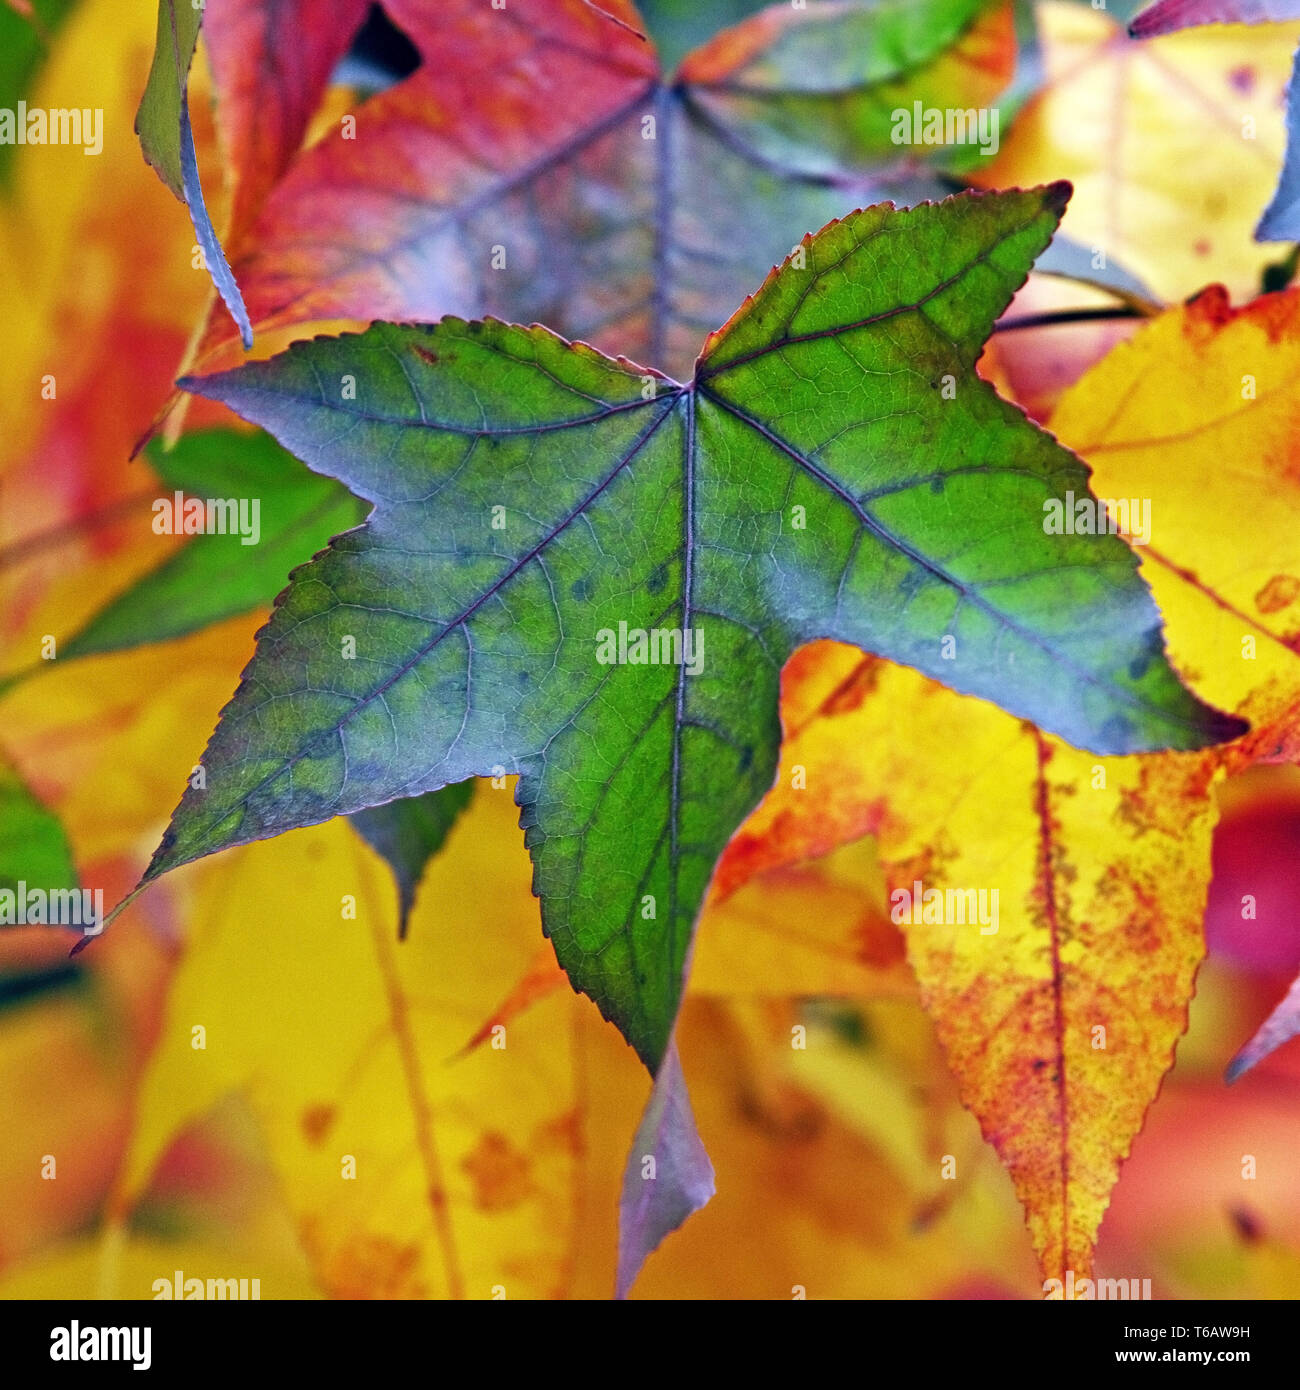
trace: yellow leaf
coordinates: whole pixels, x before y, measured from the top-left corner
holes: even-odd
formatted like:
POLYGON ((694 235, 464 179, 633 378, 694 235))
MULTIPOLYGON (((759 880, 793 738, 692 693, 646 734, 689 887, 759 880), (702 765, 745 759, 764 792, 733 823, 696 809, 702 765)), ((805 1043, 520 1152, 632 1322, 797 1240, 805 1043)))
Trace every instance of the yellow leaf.
POLYGON ((1063 230, 1073 239, 1120 262, 1166 300, 1182 299, 1212 279, 1223 279, 1235 293, 1257 290, 1260 271, 1279 251, 1253 242, 1253 227, 1273 194, 1284 150, 1284 94, 1297 37, 1296 25, 1213 26, 1137 42, 1106 14, 1080 4, 1050 3, 1037 5, 1048 82, 1018 116, 997 157, 978 169, 978 181, 986 187, 1030 186, 1045 179, 1068 178, 1075 188, 1063 230))
POLYGON ((537 947, 538 917, 510 794, 484 789, 428 871, 406 943, 395 940, 393 891, 380 862, 342 820, 246 848, 193 874, 192 937, 169 996, 162 1034, 141 1090, 137 1126, 116 1205, 124 1209, 138 1198, 160 1156, 180 1129, 232 1091, 244 1092, 259 1118, 305 1249, 323 1291, 336 1296, 521 1298, 562 1294, 569 1280, 582 1135, 572 1037, 576 999, 568 990, 542 999, 508 1025, 499 1041, 457 1056, 466 1040, 528 967, 537 947))
POLYGON ((863 842, 846 846, 817 862, 778 866, 732 893, 720 882, 701 919, 688 987, 692 994, 749 995, 843 995, 857 998, 912 997, 916 991, 904 958, 904 940, 882 910, 883 880, 873 845, 863 842))
MULTIPOLYGON (((206 732, 228 698, 233 680, 250 653, 256 617, 234 619, 175 642, 52 667, 4 695, 3 714, 6 748, 36 794, 60 816, 89 886, 103 886, 107 900, 128 888, 175 799, 202 756, 206 732), (97 869, 105 860, 132 857, 113 886, 106 884, 97 869)), ((41 632, 58 634, 75 630, 63 617, 80 606, 60 583, 29 620, 27 651, 34 651, 41 632)), ((72 587, 85 584, 85 571, 77 571, 72 587)))
POLYGON ((1150 499, 1151 544, 1139 548, 1143 572, 1163 612, 1173 661, 1204 698, 1244 714, 1256 727, 1231 759, 1232 766, 1285 752, 1268 741, 1285 735, 1286 717, 1300 686, 1300 449, 1300 290, 1264 296, 1238 311, 1231 308, 1224 290, 1215 286, 1185 307, 1168 312, 1106 358, 1063 398, 1051 422, 1055 434, 1092 464, 1094 492, 1100 497, 1150 499))

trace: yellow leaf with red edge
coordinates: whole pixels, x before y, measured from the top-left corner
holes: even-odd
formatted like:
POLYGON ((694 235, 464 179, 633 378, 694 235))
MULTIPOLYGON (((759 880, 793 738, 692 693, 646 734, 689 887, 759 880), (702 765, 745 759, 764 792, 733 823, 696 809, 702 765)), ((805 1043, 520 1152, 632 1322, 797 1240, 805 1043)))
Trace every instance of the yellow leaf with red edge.
POLYGON ((1203 694, 1241 712, 1256 728, 1244 741, 1212 756, 1236 767, 1256 758, 1294 758, 1288 718, 1300 691, 1300 290, 1264 296, 1235 311, 1222 288, 1212 287, 1187 306, 1167 313, 1105 359, 1063 398, 1051 421, 1054 432, 1093 466, 1093 489, 1099 497, 1151 499, 1151 542, 1140 549, 1143 570, 1165 617, 1170 648, 1178 668, 1203 694))
POLYGON ((1300 627, 1300 291, 1266 297, 1237 312, 1217 289, 1160 318, 1111 354, 1067 393, 1053 419, 1053 430, 1092 464, 1097 497, 1130 500, 1132 518, 1151 521, 1142 567, 1164 612, 1172 660, 1203 697, 1251 718, 1254 731, 1227 748, 1114 760, 1083 754, 986 705, 960 697, 912 673, 827 643, 807 648, 788 665, 783 681, 784 762, 775 788, 730 847, 718 874, 723 894, 760 872, 874 834, 900 917, 921 889, 920 917, 904 925, 910 957, 962 1094, 1012 1175, 1047 1277, 1087 1274, 1095 1234, 1119 1168, 1171 1061, 1200 961, 1216 778, 1255 759, 1295 757, 1300 627), (927 890, 975 892, 944 903, 943 921, 924 921, 927 890), (806 768, 806 792, 791 789, 790 767, 806 768))

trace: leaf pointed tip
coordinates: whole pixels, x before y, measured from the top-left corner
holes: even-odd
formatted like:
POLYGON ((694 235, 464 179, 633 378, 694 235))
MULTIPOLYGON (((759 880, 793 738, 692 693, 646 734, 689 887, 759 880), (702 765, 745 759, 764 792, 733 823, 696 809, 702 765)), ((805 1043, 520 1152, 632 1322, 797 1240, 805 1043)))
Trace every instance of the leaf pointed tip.
POLYGON ((204 375, 186 375, 177 379, 175 385, 181 391, 225 404, 235 409, 231 398, 234 391, 238 389, 236 384, 245 367, 259 365, 254 363, 247 364, 204 375))
POLYGON ((1126 35, 1132 39, 1146 39, 1170 33, 1181 27, 1186 27, 1191 21, 1185 20, 1180 24, 1177 15, 1170 12, 1171 8, 1166 0, 1158 0, 1158 3, 1147 5, 1134 16, 1125 27, 1126 35))
POLYGON ((949 195, 943 202, 956 202, 989 198, 996 199, 1008 197, 1037 195, 1045 211, 1051 212, 1059 223, 1075 191, 1071 180, 1059 179, 1050 183, 1039 185, 1026 189, 1017 187, 1001 189, 973 187, 960 190, 949 195))
MULTIPOLYGON (((186 375, 176 379, 175 385, 180 391, 228 404, 224 390, 218 384, 242 369, 233 368, 226 371, 216 372, 205 375, 186 375)), ((149 439, 143 438, 142 444, 147 443, 149 439)))
POLYGON ((1056 213, 1058 220, 1064 213, 1073 194, 1073 185, 1069 180, 1061 179, 1043 187, 1043 196, 1045 205, 1056 213))
POLYGON ((653 1089, 628 1155, 619 1208, 619 1235, 615 1298, 625 1299, 649 1256, 674 1231, 711 1200, 716 1188, 714 1171, 697 1129, 674 1039, 670 1038, 658 1067, 653 1089))
POLYGON ((1252 725, 1244 718, 1207 706, 1210 713, 1209 724, 1215 743, 1230 743, 1250 732, 1252 725))
POLYGON ((94 941, 104 934, 107 928, 139 897, 155 876, 151 871, 152 863, 135 887, 113 907, 103 919, 97 931, 85 934, 74 944, 69 953, 70 957, 76 957, 94 941))

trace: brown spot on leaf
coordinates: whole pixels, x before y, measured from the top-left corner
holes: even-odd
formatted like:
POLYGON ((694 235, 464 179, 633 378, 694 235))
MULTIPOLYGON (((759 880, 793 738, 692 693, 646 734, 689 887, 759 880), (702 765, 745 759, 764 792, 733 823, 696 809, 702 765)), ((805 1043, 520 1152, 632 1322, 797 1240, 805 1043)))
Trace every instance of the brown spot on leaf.
POLYGON ((556 1151, 574 1156, 581 1156, 585 1150, 585 1138, 583 1120, 583 1112, 579 1109, 573 1109, 539 1126, 534 1135, 534 1142, 539 1149, 556 1151))
POLYGON ((327 1224, 317 1216, 309 1216, 300 1225, 302 1244, 322 1287, 330 1297, 338 1299, 423 1299, 430 1296, 430 1291, 419 1276, 420 1250, 418 1244, 400 1244, 390 1238, 351 1233, 339 1241, 330 1238, 327 1224))
POLYGON ((321 1104, 310 1106, 302 1112, 300 1122, 303 1133, 309 1143, 317 1145, 323 1141, 333 1124, 336 1117, 336 1108, 330 1105, 321 1104))
POLYGON ((906 942, 901 930, 882 912, 874 909, 865 912, 860 916, 852 934, 855 948, 855 957, 868 966, 883 969, 899 964, 906 959, 906 942))
POLYGON ((440 360, 439 355, 435 352, 426 349, 419 345, 413 345, 412 350, 415 355, 425 362, 431 365, 437 365, 440 360))
POLYGON ((880 673, 880 663, 875 657, 865 657, 823 702, 818 712, 822 717, 848 713, 860 707, 863 702, 877 687, 880 673))
POLYGON ((757 1128, 766 1138, 782 1143, 803 1143, 815 1139, 824 1129, 826 1122, 825 1112, 817 1101, 791 1085, 780 1083, 763 1085, 752 1082, 742 1088, 737 1099, 737 1108, 742 1117, 757 1128))
POLYGON ((1258 1216, 1247 1208, 1241 1206, 1230 1209, 1229 1216, 1238 1235, 1245 1243, 1252 1244, 1258 1242, 1264 1234, 1262 1224, 1258 1216))
POLYGON ((498 1132, 485 1132, 473 1152, 463 1160, 461 1166, 473 1183, 475 1205, 481 1210, 492 1213, 508 1210, 523 1202, 532 1190, 529 1158, 498 1132))
POLYGON ((1291 605, 1300 594, 1300 579, 1286 574, 1280 574, 1272 577, 1254 596, 1254 602, 1259 611, 1264 614, 1273 614, 1291 605))

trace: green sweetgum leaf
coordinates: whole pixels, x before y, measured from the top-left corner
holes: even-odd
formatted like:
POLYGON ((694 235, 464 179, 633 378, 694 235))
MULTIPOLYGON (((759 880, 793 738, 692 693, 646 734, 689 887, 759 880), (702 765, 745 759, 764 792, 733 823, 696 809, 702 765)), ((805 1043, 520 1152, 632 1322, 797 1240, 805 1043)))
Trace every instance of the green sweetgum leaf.
POLYGON ((798 643, 831 637, 908 664, 1103 754, 1198 746, 1242 730, 1184 690, 1164 657, 1158 614, 1129 551, 1117 537, 1045 535, 1043 501, 1088 489, 1085 467, 975 375, 980 345, 1057 226, 1068 186, 965 196, 899 213, 887 205, 860 211, 816 234, 706 344, 690 383, 680 384, 534 327, 449 319, 431 327, 376 324, 364 333, 297 344, 275 359, 184 384, 263 425, 315 470, 339 479, 374 506, 367 522, 295 572, 206 751, 207 789, 187 791, 141 883, 223 848, 500 770, 520 775, 516 792, 546 929, 574 985, 591 995, 653 1069, 662 1059, 676 1013, 694 923, 719 853, 771 784, 779 755, 779 672, 798 643))

